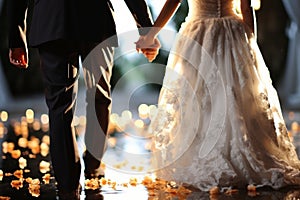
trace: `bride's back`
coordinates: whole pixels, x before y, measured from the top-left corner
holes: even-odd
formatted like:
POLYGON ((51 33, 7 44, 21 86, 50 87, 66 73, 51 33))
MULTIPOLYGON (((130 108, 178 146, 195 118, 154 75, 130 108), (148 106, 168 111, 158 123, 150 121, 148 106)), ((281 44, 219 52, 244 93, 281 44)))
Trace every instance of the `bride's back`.
POLYGON ((233 15, 237 15, 236 14, 234 10, 236 5, 239 1, 240 0, 188 0, 189 6, 189 14, 194 17, 209 18, 216 18, 229 16, 233 15))

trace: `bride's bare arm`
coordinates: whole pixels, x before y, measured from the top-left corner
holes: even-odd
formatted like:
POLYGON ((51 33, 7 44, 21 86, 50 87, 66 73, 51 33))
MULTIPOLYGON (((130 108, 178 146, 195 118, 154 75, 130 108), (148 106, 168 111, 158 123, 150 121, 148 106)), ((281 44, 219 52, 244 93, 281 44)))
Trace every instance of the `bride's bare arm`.
POLYGON ((164 5, 162 9, 153 26, 155 28, 153 28, 148 32, 147 36, 153 38, 155 38, 159 32, 166 24, 171 18, 179 6, 181 1, 182 0, 167 0, 164 5))
POLYGON ((254 21, 251 5, 251 0, 241 0, 241 10, 243 18, 243 20, 248 27, 250 28, 253 33, 254 33, 254 21))
POLYGON ((154 39, 162 28, 164 27, 174 14, 178 7, 179 7, 181 0, 167 0, 165 4, 159 14, 156 20, 153 25, 153 26, 149 31, 143 38, 143 35, 137 43, 140 44, 142 39, 143 41, 143 45, 147 45, 152 44, 154 39))

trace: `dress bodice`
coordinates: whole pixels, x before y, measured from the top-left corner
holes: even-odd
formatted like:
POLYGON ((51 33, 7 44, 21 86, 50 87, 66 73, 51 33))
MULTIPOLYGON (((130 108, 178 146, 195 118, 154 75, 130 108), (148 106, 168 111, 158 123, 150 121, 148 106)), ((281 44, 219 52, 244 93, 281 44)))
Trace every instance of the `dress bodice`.
POLYGON ((235 1, 237 0, 188 0, 189 6, 189 16, 193 18, 217 18, 229 16, 236 15, 235 10, 234 12, 235 5, 235 1))

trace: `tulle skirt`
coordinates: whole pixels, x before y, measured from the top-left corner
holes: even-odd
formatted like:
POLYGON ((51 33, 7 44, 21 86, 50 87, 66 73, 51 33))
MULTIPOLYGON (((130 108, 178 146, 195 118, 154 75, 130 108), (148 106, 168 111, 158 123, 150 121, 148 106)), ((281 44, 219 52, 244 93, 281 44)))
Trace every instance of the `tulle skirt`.
POLYGON ((246 187, 249 183, 258 186, 270 186, 276 189, 289 185, 300 185, 300 164, 294 147, 289 137, 282 114, 277 94, 272 84, 269 73, 256 42, 253 36, 238 17, 225 17, 223 18, 199 19, 188 19, 182 26, 178 35, 175 45, 170 54, 158 104, 159 108, 158 115, 151 121, 149 132, 153 134, 153 150, 152 165, 158 177, 190 184, 204 191, 208 191, 212 187, 217 186, 222 188, 233 187, 246 187))

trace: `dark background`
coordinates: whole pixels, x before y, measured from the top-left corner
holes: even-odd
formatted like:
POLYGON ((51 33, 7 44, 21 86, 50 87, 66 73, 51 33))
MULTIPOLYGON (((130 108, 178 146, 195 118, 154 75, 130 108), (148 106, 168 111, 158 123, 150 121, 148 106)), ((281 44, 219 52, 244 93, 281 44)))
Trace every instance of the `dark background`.
MULTIPOLYGON (((285 32, 286 28, 289 24, 289 20, 282 3, 281 0, 262 0, 262 5, 260 10, 256 12, 258 28, 258 43, 270 72, 275 87, 279 84, 285 69, 285 65, 288 40, 285 32)), ((29 59, 30 61, 28 69, 24 70, 16 68, 9 63, 8 56, 8 37, 7 39, 8 22, 6 10, 6 4, 8 0, 5 0, 0 13, 0 51, 2 66, 10 92, 13 97, 20 97, 30 95, 39 94, 43 92, 43 85, 39 67, 39 59, 37 49, 29 49, 29 59)), ((180 24, 184 19, 187 12, 187 7, 186 0, 184 0, 181 6, 173 18, 177 25, 177 30, 180 26, 180 24)), ((168 54, 161 54, 158 58, 160 62, 165 62, 168 54)), ((114 76, 118 77, 119 75, 118 68, 114 67, 114 76)), ((117 78, 113 78, 112 86, 117 78)))

